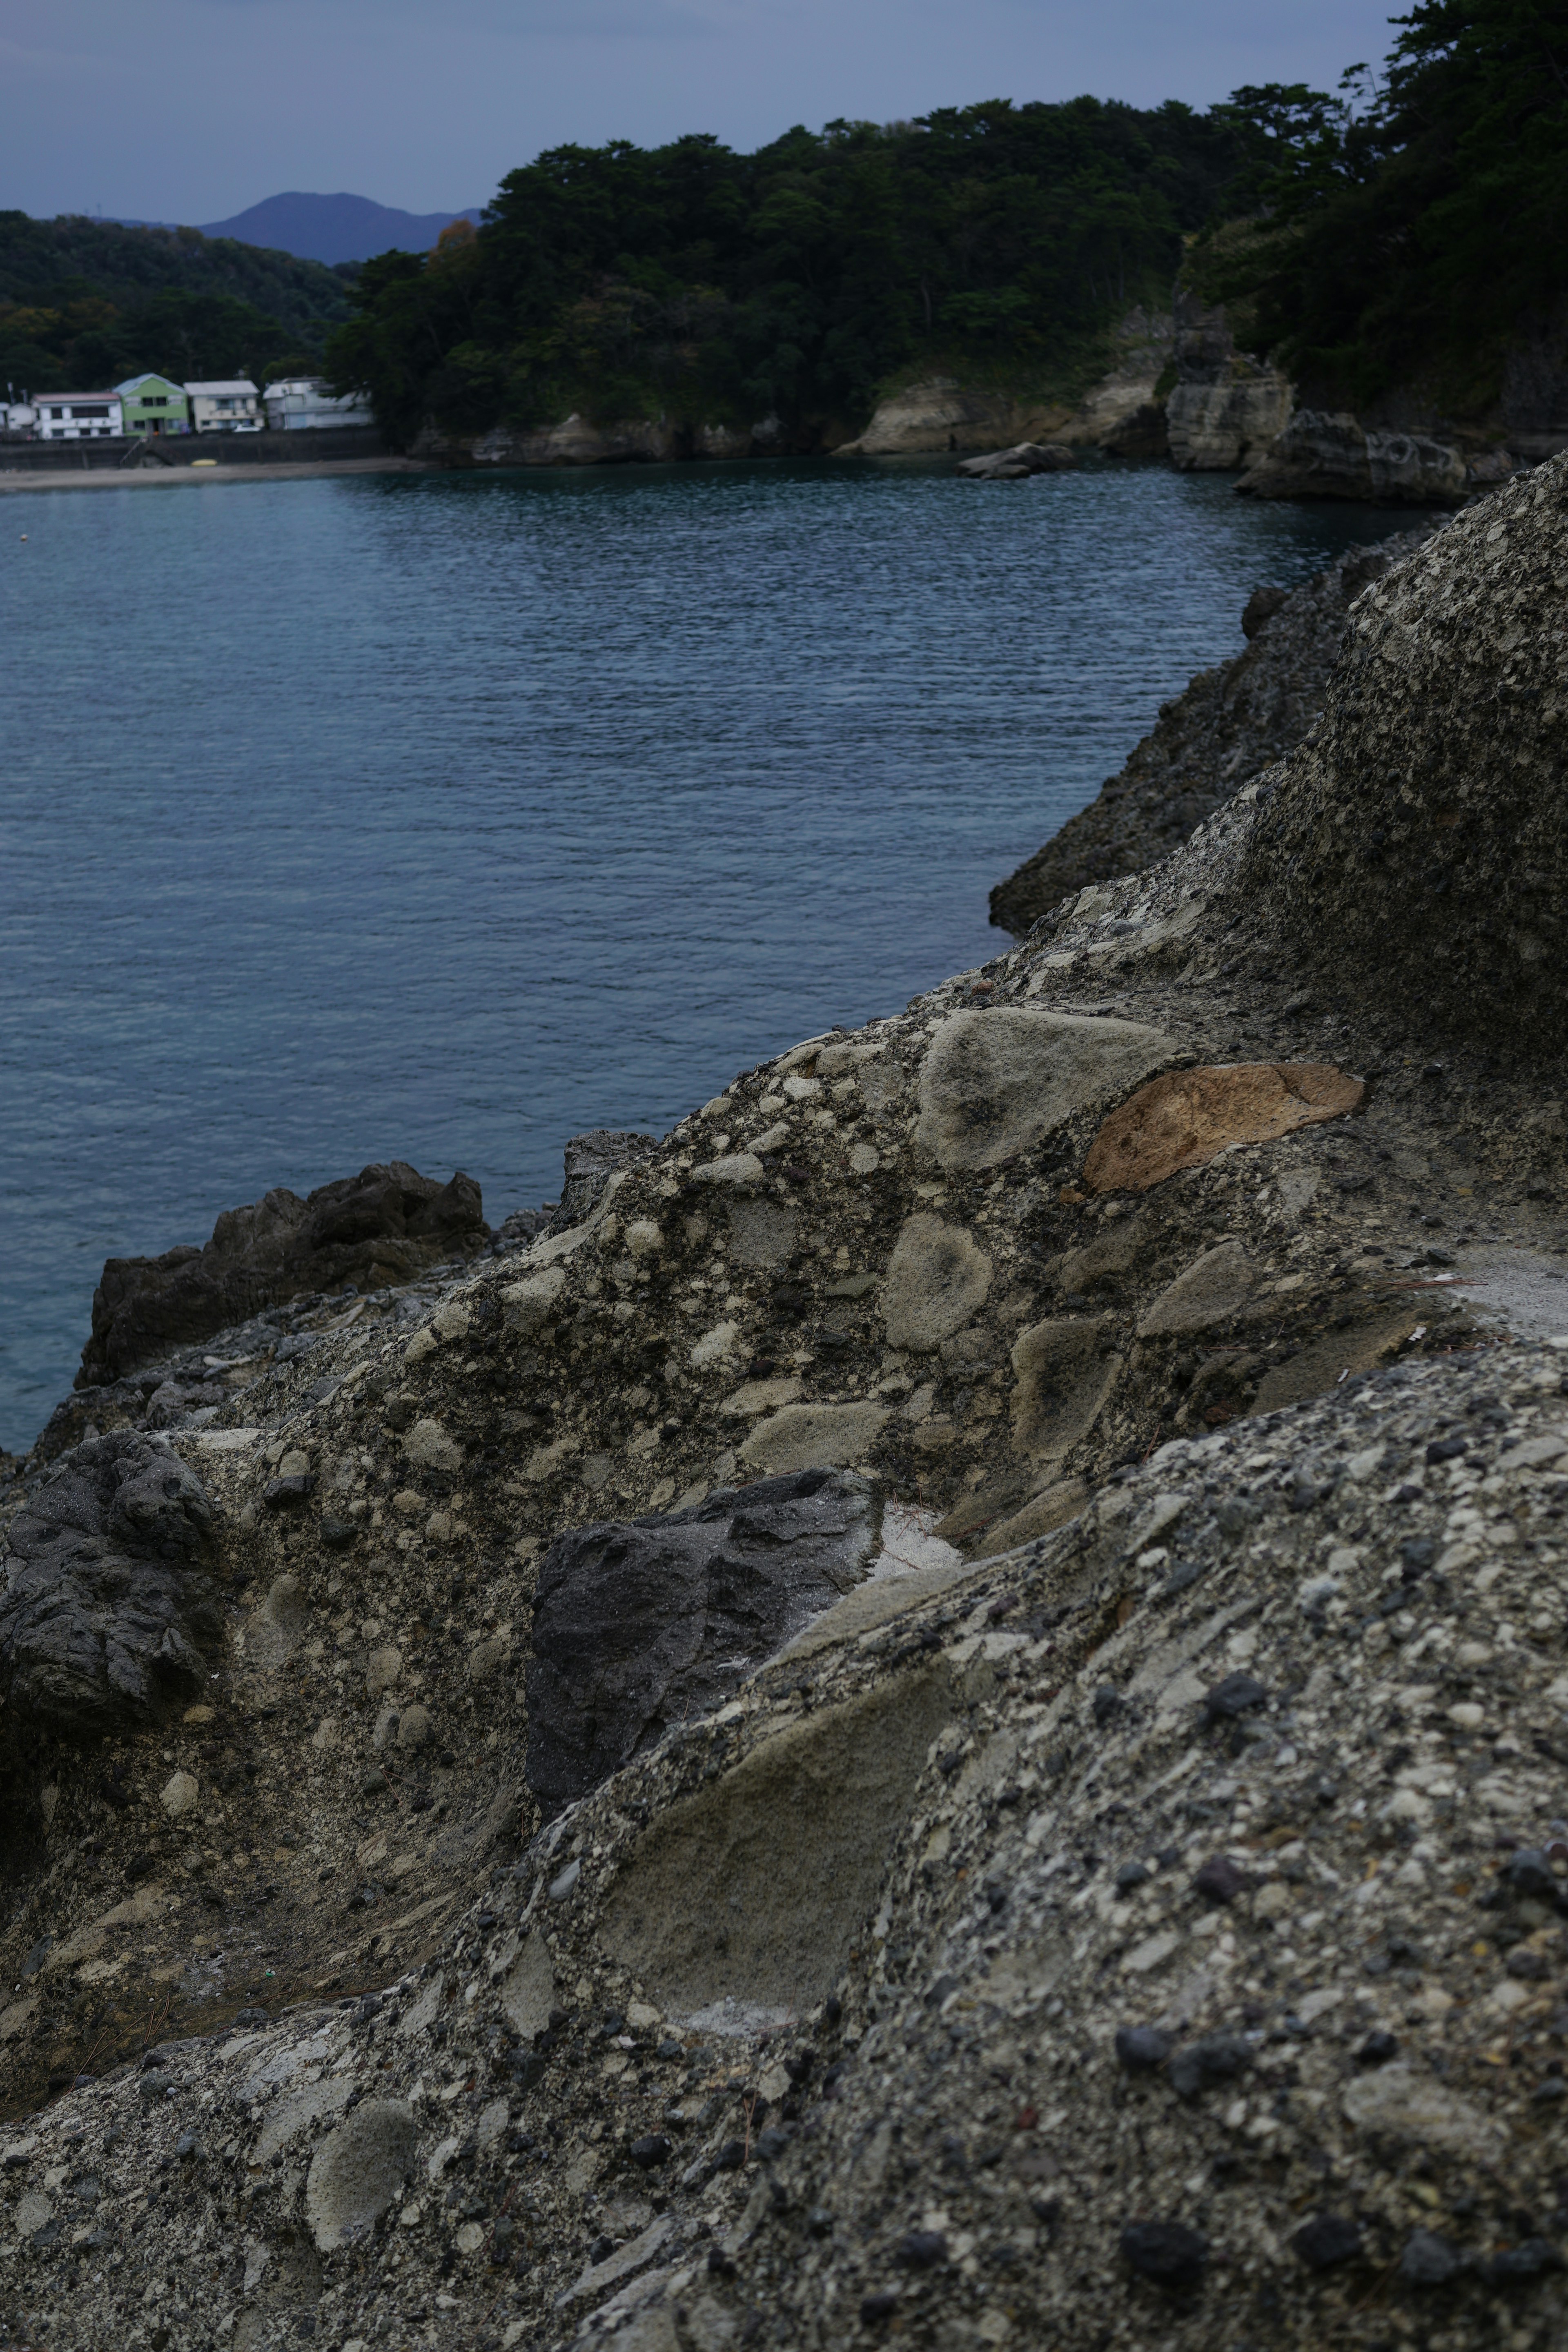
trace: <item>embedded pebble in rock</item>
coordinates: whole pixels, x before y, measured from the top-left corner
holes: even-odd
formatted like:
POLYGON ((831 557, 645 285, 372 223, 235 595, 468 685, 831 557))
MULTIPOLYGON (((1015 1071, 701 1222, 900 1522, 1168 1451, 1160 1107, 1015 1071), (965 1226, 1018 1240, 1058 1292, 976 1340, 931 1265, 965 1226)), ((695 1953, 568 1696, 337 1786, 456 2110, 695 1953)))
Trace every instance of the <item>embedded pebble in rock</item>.
POLYGON ((1062 1126, 1074 1114, 1113 1100, 1170 1055, 1172 1042, 1148 1026, 1113 1019, 1101 1020, 1005 1008, 987 1013, 955 1012, 938 1029, 921 1068, 919 1142, 947 1170, 973 1170, 996 1166, 1062 1126))
POLYGON ((1365 1085, 1328 1065, 1263 1065, 1171 1071, 1139 1089, 1100 1129, 1084 1163, 1084 1183, 1092 1192, 1146 1191, 1184 1169, 1201 1166, 1232 1147, 1273 1140, 1300 1129, 1352 1115, 1364 1097, 1365 1085))
MULTIPOLYGON (((0 1496, 8 1610, 50 1601, 26 1561, 64 1544, 110 1617, 145 1573, 168 1602, 135 1704, 106 1709, 96 1666, 29 1711, 9 1683, 12 1888, 0 1939, 0 2320, 34 2352, 267 2352, 296 2341, 463 2352, 705 2352, 764 2342, 832 2352, 868 2331, 937 2352, 1017 2347, 1553 2352, 1568 2330, 1568 1328, 1559 1314, 1568 1139, 1546 990, 1503 1037, 1405 983, 1440 937, 1405 885, 1381 898, 1381 964, 1358 965, 1373 869, 1356 867, 1350 981, 1300 944, 1315 848, 1279 895, 1248 845, 1327 775, 1328 734, 1243 789, 1162 866, 1100 886, 1028 943, 864 1029, 802 1040, 608 1172, 583 1215, 351 1295, 298 1299, 70 1400, 0 1496), (868 1575, 775 1651, 765 1542, 725 1590, 691 1587, 685 1631, 701 1685, 548 1817, 527 1780, 528 1685, 550 1627, 549 1550, 737 1520, 760 1482, 851 1468, 884 1503, 868 1575), (1156 1071, 1315 1065, 1366 1087, 1352 1113, 1240 1142, 1136 1192, 1085 1184, 1095 1137, 1156 1071), (932 1345, 896 1342, 886 1318, 893 1255, 914 1220, 959 1234, 990 1268, 983 1297, 932 1345), (128 1440, 146 1466, 183 1465, 165 1535, 50 1515, 57 1480, 89 1482, 128 1440), (1153 1304, 1213 1252, 1253 1276, 1214 1323, 1142 1333, 1153 1304), (196 1576, 211 1590, 210 1632, 153 1663, 196 1576)), ((1427 789, 1450 721, 1466 759, 1430 829, 1484 845, 1505 817, 1549 881, 1558 783, 1532 733, 1556 706, 1551 569, 1568 574, 1563 459, 1459 516, 1354 608, 1331 763, 1359 843, 1427 789), (1481 719, 1422 647, 1451 647, 1451 610, 1475 638, 1454 670, 1481 719)), ((1500 973, 1543 938, 1550 890, 1493 896, 1500 973)), ((1481 937, 1457 847, 1455 961, 1481 937)))
POLYGON ((413 2172, 420 2136, 413 2112, 405 2101, 367 2100, 326 2136, 312 2157, 305 2187, 305 2212, 319 2251, 328 2253, 368 2235, 413 2172))

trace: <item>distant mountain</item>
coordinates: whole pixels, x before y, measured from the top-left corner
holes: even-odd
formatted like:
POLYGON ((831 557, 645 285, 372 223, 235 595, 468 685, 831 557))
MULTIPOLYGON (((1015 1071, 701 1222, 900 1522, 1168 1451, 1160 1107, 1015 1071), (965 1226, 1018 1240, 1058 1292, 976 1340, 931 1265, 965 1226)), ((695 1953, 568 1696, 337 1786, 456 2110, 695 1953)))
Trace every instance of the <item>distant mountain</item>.
POLYGON ((443 229, 458 217, 479 223, 481 209, 419 215, 350 194, 325 194, 289 192, 266 199, 230 219, 201 226, 206 236, 229 238, 331 265, 364 260, 393 247, 422 252, 434 245, 443 229))

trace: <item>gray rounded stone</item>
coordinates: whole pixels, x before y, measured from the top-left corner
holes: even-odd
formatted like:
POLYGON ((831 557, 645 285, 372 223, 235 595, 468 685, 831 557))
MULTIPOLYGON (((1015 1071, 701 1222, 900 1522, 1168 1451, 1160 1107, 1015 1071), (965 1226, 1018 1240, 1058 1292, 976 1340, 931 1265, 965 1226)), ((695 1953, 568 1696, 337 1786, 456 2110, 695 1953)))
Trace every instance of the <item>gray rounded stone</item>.
POLYGON ((306 2215, 319 2251, 334 2251, 367 2234, 398 2194, 415 2162, 418 2134, 412 2109, 403 2101, 374 2100, 364 2102, 328 2136, 313 2158, 306 2185, 306 2215))
POLYGON ((929 1352, 956 1332, 982 1305, 989 1290, 993 1270, 991 1261, 964 1229, 948 1224, 932 1213, 919 1213, 906 1220, 893 1250, 883 1293, 883 1311, 889 1345, 916 1352, 929 1352))
POLYGON ((939 1027, 921 1068, 918 1143, 949 1171, 994 1167, 1019 1154, 1081 1110, 1110 1106, 1168 1062, 1176 1048, 1164 1034, 1141 1024, 1014 1008, 998 1008, 989 1013, 958 1012, 939 1027))

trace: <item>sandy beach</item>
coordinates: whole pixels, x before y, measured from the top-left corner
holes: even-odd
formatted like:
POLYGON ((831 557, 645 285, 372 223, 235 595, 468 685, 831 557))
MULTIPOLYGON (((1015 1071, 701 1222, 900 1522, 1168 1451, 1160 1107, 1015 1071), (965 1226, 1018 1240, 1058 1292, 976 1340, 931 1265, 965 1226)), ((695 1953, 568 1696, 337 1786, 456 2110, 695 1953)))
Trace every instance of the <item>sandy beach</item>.
POLYGON ((380 473, 422 473, 444 469, 405 457, 384 456, 374 457, 253 464, 218 462, 212 465, 142 466, 134 468, 0 470, 0 494, 47 490, 86 490, 121 487, 150 488, 178 484, 250 483, 341 475, 380 473))

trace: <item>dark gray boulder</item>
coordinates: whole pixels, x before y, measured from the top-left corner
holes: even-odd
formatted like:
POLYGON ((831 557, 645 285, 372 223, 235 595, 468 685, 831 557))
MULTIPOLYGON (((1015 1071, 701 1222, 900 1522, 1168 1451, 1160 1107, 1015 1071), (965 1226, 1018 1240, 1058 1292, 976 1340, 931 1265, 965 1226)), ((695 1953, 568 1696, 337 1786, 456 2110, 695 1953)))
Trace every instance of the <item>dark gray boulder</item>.
POLYGON ((722 1703, 751 1670, 868 1575, 879 1549, 881 1511, 879 1492, 854 1473, 813 1469, 719 1492, 681 1513, 584 1527, 555 1538, 540 1566, 527 1685, 529 1735, 526 1777, 548 1814, 585 1793, 679 1722, 702 1716, 722 1703))
POLYGON ((414 1279, 431 1264, 471 1255, 489 1243, 479 1183, 459 1171, 445 1184, 398 1160, 319 1187, 302 1200, 284 1187, 220 1215, 205 1245, 178 1245, 157 1258, 107 1259, 92 1302, 92 1325, 75 1384, 78 1390, 113 1383, 136 1368, 238 1324, 268 1306, 349 1283, 361 1290, 414 1279))
POLYGON ((73 1734, 99 1733, 146 1720, 165 1699, 194 1694, 204 1673, 202 1651, 220 1634, 222 1612, 205 1565, 214 1514, 201 1480, 163 1442, 141 1433, 122 1431, 81 1444, 38 1487, 12 1520, 0 1559, 0 1691, 5 1716, 73 1734))

